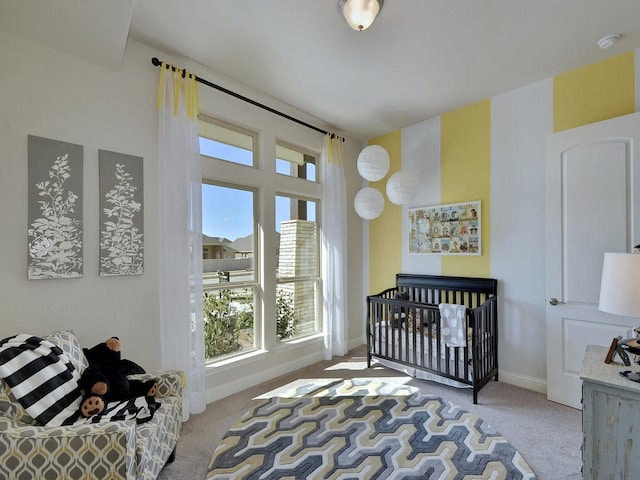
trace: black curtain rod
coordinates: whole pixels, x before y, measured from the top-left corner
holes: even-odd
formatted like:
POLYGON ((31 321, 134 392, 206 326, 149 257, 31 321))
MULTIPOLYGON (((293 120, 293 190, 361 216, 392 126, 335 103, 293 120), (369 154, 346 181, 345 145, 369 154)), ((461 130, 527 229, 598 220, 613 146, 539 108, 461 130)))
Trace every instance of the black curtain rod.
MULTIPOLYGON (((282 117, 299 124, 323 134, 328 135, 327 131, 319 128, 296 118, 274 109, 270 107, 218 85, 211 82, 198 76, 195 76, 196 81, 200 83, 220 91, 248 103, 282 117)), ((161 66, 162 62, 157 57, 153 57, 151 61, 154 66, 161 66)), ((176 67, 172 65, 166 64, 166 67, 176 71, 176 67)), ((330 138, 336 138, 337 136, 332 133, 330 138)), ((343 143, 345 139, 343 137, 339 137, 343 143)), ((183 78, 186 72, 183 69, 183 78)))

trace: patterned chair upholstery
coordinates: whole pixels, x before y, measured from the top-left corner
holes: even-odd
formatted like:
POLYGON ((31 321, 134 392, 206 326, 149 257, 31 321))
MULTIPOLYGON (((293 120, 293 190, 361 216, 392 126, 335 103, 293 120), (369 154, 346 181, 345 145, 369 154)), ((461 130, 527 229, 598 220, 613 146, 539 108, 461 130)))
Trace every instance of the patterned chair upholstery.
MULTIPOLYGON (((150 421, 137 425, 134 420, 115 421, 93 424, 56 427, 38 426, 14 398, 8 385, 0 379, 0 479, 42 479, 47 480, 70 479, 103 479, 151 480, 156 478, 165 464, 173 460, 182 422, 182 389, 183 375, 178 371, 131 376, 138 379, 153 378, 158 379, 159 389, 156 397, 161 405, 150 421)), ((75 367, 81 371, 88 366, 79 343, 72 331, 55 332, 44 338, 59 346, 70 358, 75 367)))

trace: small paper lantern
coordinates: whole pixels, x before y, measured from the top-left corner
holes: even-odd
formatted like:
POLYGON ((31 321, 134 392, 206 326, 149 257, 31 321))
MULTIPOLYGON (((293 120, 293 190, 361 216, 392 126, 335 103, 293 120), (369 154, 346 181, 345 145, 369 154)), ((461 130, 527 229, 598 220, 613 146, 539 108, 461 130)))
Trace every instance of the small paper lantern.
POLYGON ((384 206, 384 198, 381 192, 374 188, 370 187, 364 187, 356 195, 354 201, 354 207, 357 214, 362 218, 366 220, 371 220, 377 218, 382 213, 384 206))
POLYGON ((381 180, 389 172, 390 161, 388 153, 384 148, 378 145, 372 145, 364 148, 360 153, 357 160, 357 168, 360 175, 366 180, 371 182, 381 180))
POLYGON ((411 174, 405 171, 399 171, 392 175, 387 182, 386 187, 386 192, 387 196, 391 202, 397 205, 407 205, 413 198, 417 192, 419 185, 417 176, 411 174))

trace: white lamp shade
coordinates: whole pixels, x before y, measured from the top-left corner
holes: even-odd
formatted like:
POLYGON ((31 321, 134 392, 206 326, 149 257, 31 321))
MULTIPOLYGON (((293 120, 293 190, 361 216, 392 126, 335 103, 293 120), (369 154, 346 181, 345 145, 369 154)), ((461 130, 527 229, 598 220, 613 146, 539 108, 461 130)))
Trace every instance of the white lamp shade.
POLYGON ((599 304, 599 310, 605 312, 623 316, 640 317, 640 254, 619 253, 605 252, 604 257, 599 304))
POLYGON ((365 30, 371 26, 380 11, 382 0, 342 0, 340 4, 342 8, 344 17, 351 28, 355 30, 361 31, 365 30))
POLYGON ((406 205, 413 199, 419 188, 418 178, 410 173, 402 170, 395 173, 387 180, 386 191, 387 196, 391 202, 397 205, 406 205))
POLYGON ((357 160, 357 168, 360 175, 366 180, 370 182, 381 180, 389 172, 390 161, 388 152, 382 147, 378 145, 372 145, 364 148, 360 153, 357 160))
POLYGON ((371 220, 377 218, 382 212, 384 208, 384 198, 381 192, 374 188, 370 187, 365 187, 356 194, 354 201, 354 207, 357 214, 362 218, 366 220, 371 220))

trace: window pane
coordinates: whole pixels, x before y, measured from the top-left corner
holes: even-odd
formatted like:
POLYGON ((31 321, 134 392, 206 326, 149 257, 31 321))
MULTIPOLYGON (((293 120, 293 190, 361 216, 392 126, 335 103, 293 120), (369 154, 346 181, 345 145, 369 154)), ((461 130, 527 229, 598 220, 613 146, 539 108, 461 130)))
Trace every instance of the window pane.
POLYGON ((313 162, 306 162, 306 170, 307 168, 306 174, 306 178, 311 181, 316 181, 316 166, 315 161, 313 162))
POLYGON ((276 229, 280 235, 277 274, 278 281, 277 290, 277 336, 279 340, 308 335, 319 331, 317 316, 319 255, 318 251, 318 230, 316 222, 316 202, 280 195, 276 197, 276 229))
POLYGON ((239 288, 220 289, 204 292, 203 302, 204 310, 205 347, 205 355, 208 360, 227 355, 240 353, 254 348, 254 286, 253 287, 239 288))
POLYGON ((319 328, 316 322, 316 312, 317 286, 318 284, 316 280, 308 280, 285 283, 280 283, 277 287, 277 335, 279 340, 284 340, 290 338, 307 335, 317 332, 319 328))
POLYGON ((243 165, 250 166, 254 166, 254 136, 219 125, 202 120, 198 120, 198 124, 200 151, 201 155, 207 156, 243 165))
POLYGON ((316 159, 312 156, 299 151, 293 148, 280 145, 276 145, 276 172, 285 175, 304 179, 316 182, 316 159))
POLYGON ((217 359, 222 356, 237 354, 255 348, 254 335, 254 318, 256 291, 254 261, 254 195, 252 191, 238 188, 202 183, 203 271, 203 298, 205 329, 205 351, 207 359, 217 359))
POLYGON ((252 191, 218 185, 202 184, 203 280, 205 288, 222 283, 255 282, 254 257, 254 195, 252 191))
POLYGON ((276 230, 280 235, 277 278, 309 277, 318 275, 318 252, 316 216, 316 202, 299 199, 292 197, 276 196, 276 230))

